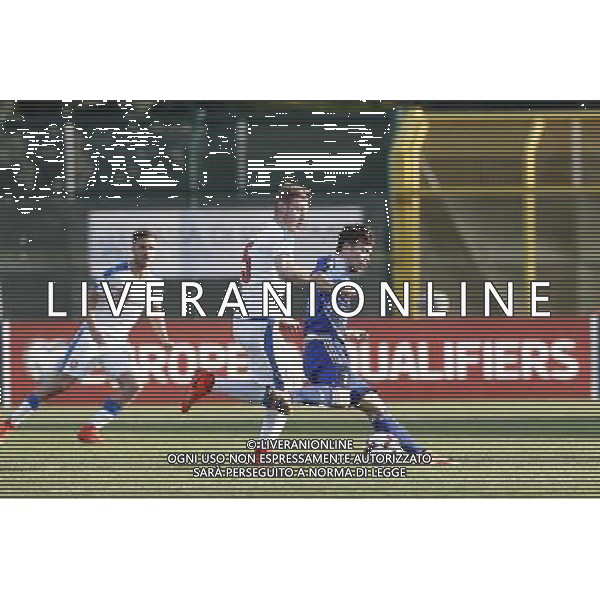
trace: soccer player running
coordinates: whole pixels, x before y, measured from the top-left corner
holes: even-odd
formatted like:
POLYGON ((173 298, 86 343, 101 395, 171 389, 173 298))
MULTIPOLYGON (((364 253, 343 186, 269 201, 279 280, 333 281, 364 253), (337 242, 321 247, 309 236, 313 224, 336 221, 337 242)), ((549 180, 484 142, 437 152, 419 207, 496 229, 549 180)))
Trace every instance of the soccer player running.
MULTIPOLYGON (((116 387, 115 392, 105 399, 99 412, 87 423, 82 426, 77 437, 82 443, 97 443, 103 441, 99 431, 119 415, 126 404, 140 391, 133 370, 129 335, 145 308, 145 282, 158 281, 150 269, 156 246, 156 235, 147 229, 133 232, 130 260, 120 263, 104 272, 103 277, 94 290, 90 290, 88 302, 89 316, 76 333, 57 371, 41 381, 35 390, 30 393, 9 419, 0 424, 0 443, 12 431, 19 427, 25 419, 37 412, 45 400, 70 388, 77 380, 86 376, 97 366, 101 366, 116 387), (103 295, 102 281, 107 282, 111 293, 117 304, 121 294, 128 292, 120 317, 113 316, 107 300, 103 295)), ((150 317, 149 321, 163 346, 169 351, 172 346, 163 317, 150 317)))
POLYGON ((284 292, 286 282, 308 283, 310 276, 310 271, 299 266, 295 259, 295 245, 294 234, 302 227, 310 202, 311 192, 308 188, 292 182, 285 182, 281 186, 277 197, 273 221, 252 240, 246 244, 243 255, 244 267, 240 277, 242 297, 248 312, 248 317, 235 317, 233 321, 234 340, 243 347, 247 355, 248 367, 246 376, 217 378, 203 369, 197 369, 192 384, 192 394, 181 404, 181 411, 187 413, 195 403, 211 392, 228 395, 233 398, 265 405, 265 415, 260 434, 260 438, 277 438, 284 427, 289 409, 289 397, 285 391, 289 372, 293 358, 293 351, 284 340, 281 328, 294 328, 295 323, 277 315, 276 307, 268 312, 276 316, 264 317, 262 309, 262 283, 267 282, 272 284, 275 291, 280 294, 284 292))
MULTIPOLYGON (((396 439, 404 451, 410 453, 422 453, 426 450, 417 443, 391 414, 374 388, 356 374, 351 366, 347 346, 350 335, 347 329, 348 318, 335 312, 332 305, 332 292, 336 285, 345 281, 351 281, 354 275, 364 270, 369 265, 373 244, 373 237, 369 229, 362 225, 345 226, 340 233, 335 254, 318 259, 312 278, 316 283, 316 294, 314 316, 305 317, 304 371, 310 385, 291 392, 292 402, 336 408, 356 408, 366 415, 376 433, 384 433, 396 439)), ((351 312, 353 300, 351 294, 339 295, 338 306, 341 313, 351 312)), ((448 462, 440 457, 433 457, 436 462, 448 462)))

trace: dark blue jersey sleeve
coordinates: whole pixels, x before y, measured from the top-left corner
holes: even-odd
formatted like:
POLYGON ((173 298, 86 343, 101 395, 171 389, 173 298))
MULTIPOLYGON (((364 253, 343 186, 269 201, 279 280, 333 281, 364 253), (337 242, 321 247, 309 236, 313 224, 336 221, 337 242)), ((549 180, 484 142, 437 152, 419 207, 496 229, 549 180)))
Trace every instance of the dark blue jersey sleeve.
POLYGON ((331 257, 327 256, 325 257, 321 257, 317 259, 316 265, 312 273, 314 274, 321 273, 325 273, 329 269, 331 262, 331 257))

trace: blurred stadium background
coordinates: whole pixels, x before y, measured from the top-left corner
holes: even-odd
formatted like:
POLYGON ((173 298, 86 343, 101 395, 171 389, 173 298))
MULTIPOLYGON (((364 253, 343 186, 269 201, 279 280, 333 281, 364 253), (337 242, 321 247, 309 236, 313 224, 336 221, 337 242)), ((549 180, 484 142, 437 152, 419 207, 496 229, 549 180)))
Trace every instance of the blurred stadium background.
MULTIPOLYGON (((573 338, 579 367, 572 379, 544 381, 542 375, 496 380, 476 393, 481 380, 467 381, 464 396, 449 388, 464 385, 456 380, 416 388, 405 381, 396 384, 397 408, 404 422, 432 444, 461 458, 461 466, 413 473, 406 482, 318 481, 198 482, 164 464, 163 456, 170 450, 237 449, 256 432, 260 415, 254 407, 235 407, 237 417, 231 422, 231 408, 220 407, 186 421, 140 404, 114 427, 115 441, 103 449, 82 449, 68 436, 86 407, 53 405, 0 451, 2 495, 403 495, 595 495, 597 485, 596 406, 590 399, 595 386, 596 334, 589 316, 597 305, 600 266, 596 238, 600 217, 600 103, 490 103, 365 101, 361 102, 0 101, 0 315, 13 336, 3 344, 4 403, 21 395, 10 356, 15 331, 46 327, 46 282, 52 280, 72 312, 79 310, 79 284, 116 261, 122 241, 140 222, 158 229, 167 249, 160 259, 167 284, 167 313, 178 314, 178 295, 168 293, 183 278, 208 282, 207 310, 213 310, 223 283, 233 278, 236 248, 267 216, 281 178, 290 174, 315 190, 314 209, 306 234, 306 264, 333 243, 337 229, 346 222, 369 219, 377 234, 376 260, 365 279, 366 287, 387 278, 395 285, 407 279, 419 290, 425 281, 439 281, 457 315, 458 281, 470 282, 470 315, 481 316, 482 282, 519 282, 518 313, 526 315, 528 281, 552 281, 549 307, 555 320, 537 335, 535 323, 517 320, 493 325, 528 343, 573 338)), ((367 427, 358 417, 307 409, 291 419, 287 435, 367 435, 367 427)), ((442 325, 412 325, 415 338, 430 341, 476 334, 485 339, 485 322, 449 320, 442 325)))
POLYGON ((385 231, 387 202, 392 225, 392 242, 398 250, 395 267, 398 277, 440 281, 461 272, 474 282, 536 279, 553 281, 552 308, 554 314, 585 313, 597 305, 599 262, 595 249, 595 231, 599 222, 598 183, 600 119, 594 103, 495 103, 299 102, 79 102, 0 102, 0 269, 3 285, 3 313, 12 319, 45 313, 33 304, 40 294, 26 292, 21 279, 76 281, 88 275, 89 220, 103 211, 129 210, 182 211, 205 208, 250 209, 267 205, 283 175, 293 173, 315 189, 317 206, 337 208, 354 205, 385 231), (412 224, 419 222, 418 236, 412 224))

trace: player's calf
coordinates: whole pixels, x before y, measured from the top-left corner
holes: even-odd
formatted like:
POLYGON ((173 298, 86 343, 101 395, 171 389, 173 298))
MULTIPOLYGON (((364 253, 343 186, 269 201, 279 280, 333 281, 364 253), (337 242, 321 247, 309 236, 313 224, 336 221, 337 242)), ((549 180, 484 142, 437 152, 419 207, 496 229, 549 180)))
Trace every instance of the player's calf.
MULTIPOLYGON (((412 438, 405 428, 400 425, 398 421, 389 414, 385 405, 379 396, 373 392, 368 392, 355 404, 357 408, 366 414, 371 421, 375 434, 370 440, 377 439, 387 439, 394 438, 402 449, 400 451, 417 454, 429 454, 432 460, 427 464, 438 465, 445 465, 456 464, 451 458, 429 452, 412 438)), ((365 451, 369 452, 373 450, 368 441, 365 451)))
POLYGON ((372 390, 357 390, 352 391, 357 398, 353 403, 357 408, 367 415, 371 423, 375 433, 382 433, 390 435, 397 439, 400 445, 405 452, 414 453, 424 453, 424 448, 416 442, 408 432, 395 418, 390 415, 378 394, 372 390))
POLYGON ((292 401, 290 394, 282 390, 276 390, 272 388, 269 388, 266 393, 265 401, 262 404, 269 409, 274 410, 282 414, 286 415, 290 414, 292 401))
POLYGON ((37 412, 46 399, 59 393, 67 389, 75 381, 73 377, 60 373, 56 373, 40 383, 38 387, 34 392, 30 393, 11 416, 0 425, 0 443, 5 440, 6 436, 20 426, 25 419, 37 412))
POLYGON ((82 426, 78 433, 79 442, 91 444, 104 442, 104 438, 100 436, 100 431, 109 423, 118 417, 121 413, 123 409, 123 403, 114 398, 107 398, 104 402, 100 411, 94 415, 90 422, 82 426))
POLYGON ((36 412, 40 407, 44 399, 44 397, 36 393, 34 393, 27 396, 27 397, 9 419, 0 424, 0 443, 3 443, 10 432, 14 431, 26 418, 36 412))
POLYGON ((140 387, 133 374, 128 373, 123 375, 118 378, 118 384, 119 388, 118 395, 120 401, 124 404, 130 402, 133 398, 139 391, 140 387))

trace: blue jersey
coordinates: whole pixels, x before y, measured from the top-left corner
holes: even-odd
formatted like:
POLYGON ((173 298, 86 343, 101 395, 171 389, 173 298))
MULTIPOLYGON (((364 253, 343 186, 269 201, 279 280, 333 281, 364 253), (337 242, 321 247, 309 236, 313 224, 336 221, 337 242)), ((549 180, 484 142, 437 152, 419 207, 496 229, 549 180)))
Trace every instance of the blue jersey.
MULTIPOLYGON (((315 316, 311 318, 308 306, 305 321, 305 334, 323 336, 334 338, 343 339, 349 318, 338 315, 333 309, 331 303, 331 292, 321 290, 317 285, 316 289, 315 316)), ((333 284, 351 280, 352 273, 346 261, 338 255, 335 254, 318 259, 313 274, 318 273, 324 274, 329 282, 333 284)), ((339 310, 346 312, 351 311, 353 301, 338 293, 337 302, 339 310)))
POLYGON ((99 295, 98 301, 92 312, 95 326, 107 340, 120 340, 122 344, 128 337, 131 330, 143 314, 146 302, 146 291, 145 284, 152 281, 157 282, 161 280, 149 269, 139 276, 133 273, 130 262, 124 261, 104 271, 102 276, 96 283, 96 291, 99 295), (120 316, 116 317, 112 314, 108 301, 101 286, 102 282, 108 282, 114 302, 118 303, 126 285, 130 283, 129 293, 125 300, 120 316))

